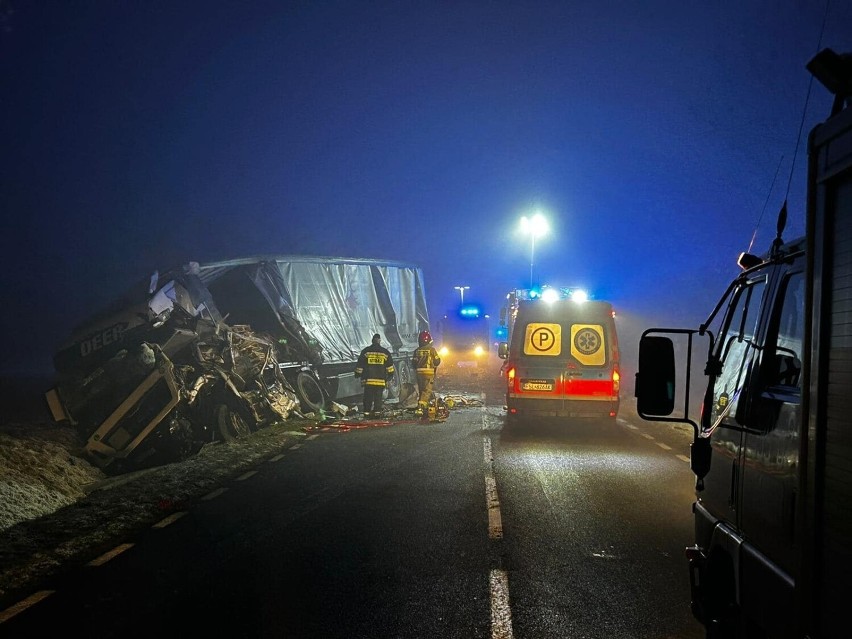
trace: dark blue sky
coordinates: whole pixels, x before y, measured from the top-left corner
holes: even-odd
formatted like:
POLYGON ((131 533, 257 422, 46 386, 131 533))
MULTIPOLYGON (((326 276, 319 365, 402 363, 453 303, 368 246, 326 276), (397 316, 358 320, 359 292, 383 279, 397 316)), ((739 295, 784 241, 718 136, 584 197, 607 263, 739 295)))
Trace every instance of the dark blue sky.
MULTIPOLYGON (((462 284, 493 313, 507 289, 528 284, 530 245, 518 232, 519 216, 541 207, 554 227, 536 246, 536 279, 556 285, 585 285, 635 324, 702 319, 735 270, 734 259, 748 244, 769 195, 754 250, 767 249, 787 184, 809 82, 804 65, 817 49, 826 5, 809 1, 369 2, 0 1, 0 206, 7 224, 2 235, 3 371, 50 369, 51 354, 76 323, 155 270, 185 262, 267 253, 397 258, 422 265, 433 320, 459 298, 452 286, 462 284)), ((852 52, 852 1, 832 0, 822 45, 852 52)), ((804 232, 804 142, 791 176, 789 238, 804 232)), ((830 98, 814 84, 803 135, 829 111, 830 98)))

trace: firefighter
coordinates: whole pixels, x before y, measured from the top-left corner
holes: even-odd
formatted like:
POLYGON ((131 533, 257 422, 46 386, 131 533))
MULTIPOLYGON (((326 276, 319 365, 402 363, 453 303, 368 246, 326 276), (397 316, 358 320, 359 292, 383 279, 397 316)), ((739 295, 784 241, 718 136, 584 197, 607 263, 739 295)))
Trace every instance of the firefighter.
POLYGON ((418 414, 428 415, 428 407, 431 399, 436 369, 441 361, 436 350, 433 345, 433 341, 429 332, 424 330, 420 333, 418 338, 419 346, 415 351, 411 361, 416 369, 419 393, 418 408, 418 414))
POLYGON ((360 378, 364 390, 363 397, 364 413, 369 416, 374 416, 382 412, 383 398, 383 393, 388 381, 393 377, 395 371, 391 353, 381 345, 381 337, 378 333, 373 335, 371 345, 364 348, 361 352, 357 361, 354 376, 360 378))

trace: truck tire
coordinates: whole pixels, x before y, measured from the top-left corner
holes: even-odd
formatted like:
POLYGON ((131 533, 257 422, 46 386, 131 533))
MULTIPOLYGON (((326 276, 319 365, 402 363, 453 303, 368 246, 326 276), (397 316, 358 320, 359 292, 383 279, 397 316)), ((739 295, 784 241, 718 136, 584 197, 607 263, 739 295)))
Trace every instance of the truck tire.
POLYGON ((253 432, 254 428, 253 420, 246 410, 229 403, 220 402, 214 406, 213 412, 214 424, 217 431, 224 441, 232 441, 237 438, 245 436, 253 432))
POLYGON ((323 410, 326 402, 325 394, 317 379, 307 372, 299 372, 296 378, 294 386, 303 410, 308 411, 319 412, 323 410))

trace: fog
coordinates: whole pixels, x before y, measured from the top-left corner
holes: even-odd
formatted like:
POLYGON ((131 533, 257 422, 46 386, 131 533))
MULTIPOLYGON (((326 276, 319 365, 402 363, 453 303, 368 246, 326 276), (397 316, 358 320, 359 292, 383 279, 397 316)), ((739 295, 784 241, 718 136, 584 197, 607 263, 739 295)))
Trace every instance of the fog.
POLYGON ((583 287, 616 307, 625 362, 634 361, 638 334, 649 325, 698 326, 736 271, 735 257, 755 238, 754 251, 765 252, 774 235, 776 213, 787 198, 790 214, 786 239, 803 234, 807 131, 828 113, 831 98, 816 84, 810 92, 805 64, 821 46, 852 51, 850 3, 773 5, 760 1, 699 3, 651 2, 395 3, 380 7, 369 3, 36 3, 10 0, 0 3, 0 83, 2 87, 0 208, 12 223, 3 234, 3 373, 51 372, 51 355, 77 323, 156 271, 182 263, 263 254, 354 256, 408 261, 423 267, 432 319, 455 306, 459 284, 495 318, 508 290, 532 283, 583 287), (519 218, 535 210, 547 217, 551 230, 534 244, 519 231, 519 218))

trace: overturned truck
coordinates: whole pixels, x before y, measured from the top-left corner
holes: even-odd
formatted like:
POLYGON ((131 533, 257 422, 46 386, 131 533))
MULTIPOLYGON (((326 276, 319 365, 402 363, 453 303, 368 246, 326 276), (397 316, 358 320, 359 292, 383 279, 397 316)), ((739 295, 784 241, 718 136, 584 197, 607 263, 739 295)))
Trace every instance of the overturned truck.
POLYGON ((295 413, 320 412, 332 401, 359 396, 360 386, 352 372, 360 349, 379 331, 390 345, 400 373, 390 390, 391 402, 414 377, 409 362, 419 331, 429 327, 420 269, 406 264, 359 259, 286 256, 265 258, 250 258, 205 264, 191 263, 138 284, 123 298, 77 327, 66 344, 54 356, 58 385, 46 394, 54 419, 71 423, 86 436, 85 452, 97 465, 117 471, 183 458, 214 439, 229 440, 295 413))

